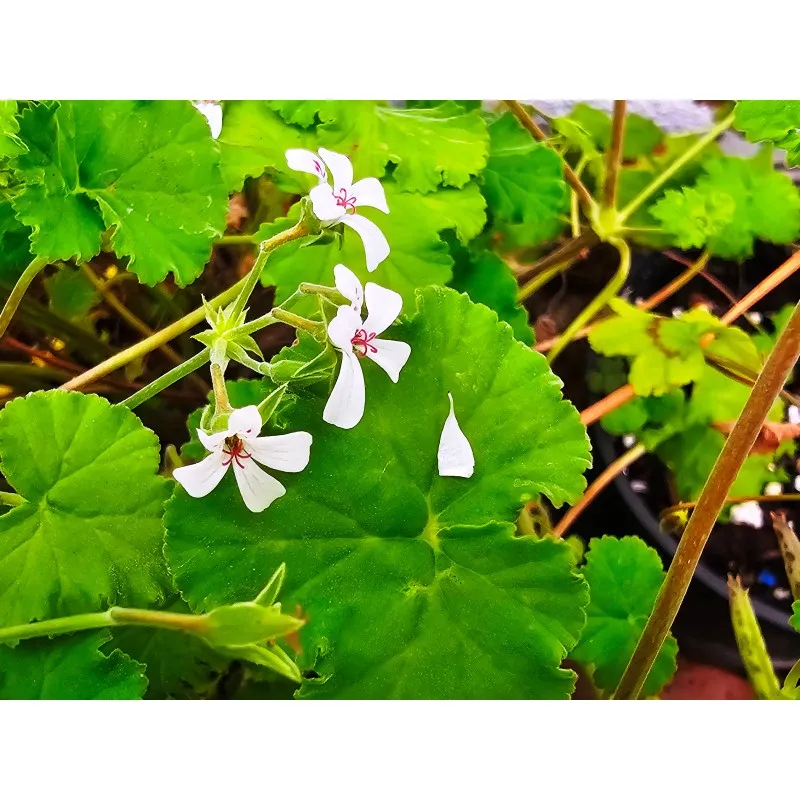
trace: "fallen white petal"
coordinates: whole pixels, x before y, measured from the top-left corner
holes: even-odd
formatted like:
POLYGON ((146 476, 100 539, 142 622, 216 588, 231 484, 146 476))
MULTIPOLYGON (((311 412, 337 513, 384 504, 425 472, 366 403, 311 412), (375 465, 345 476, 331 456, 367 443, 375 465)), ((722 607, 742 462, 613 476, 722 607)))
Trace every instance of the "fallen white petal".
MULTIPOLYGON (((345 214, 340 221, 357 232, 362 239, 365 251, 367 271, 374 271, 380 263, 386 259, 390 252, 388 241, 377 225, 365 217, 355 214, 345 214)), ((313 212, 317 213, 315 208, 313 212)))
POLYGON ((245 504, 250 511, 258 513, 264 510, 276 499, 284 495, 286 491, 281 483, 258 467, 251 459, 244 459, 234 466, 234 473, 236 481, 245 504))
POLYGON ((197 498, 206 496, 220 483, 228 468, 225 462, 224 454, 220 452, 211 454, 198 463, 177 468, 172 473, 176 481, 181 484, 190 496, 197 498))
POLYGON ((324 164, 321 158, 317 153, 304 149, 290 149, 286 151, 286 161, 289 168, 296 171, 300 171, 312 174, 319 178, 323 182, 327 182, 327 172, 324 164))
POLYGON ((351 301, 351 305, 354 310, 360 314, 363 306, 364 292, 362 285, 357 277, 352 271, 342 264, 338 264, 334 268, 335 287, 344 297, 351 301))
POLYGON ((350 194, 353 181, 353 169, 349 158, 341 154, 323 148, 319 148, 319 153, 327 165, 333 178, 334 190, 338 194, 339 190, 343 188, 350 194))
POLYGON ((745 525, 758 529, 763 527, 764 523, 764 514, 762 509, 757 501, 751 501, 731 506, 731 520, 734 524, 745 525))
POLYGON ((359 359, 352 351, 344 352, 338 377, 333 390, 326 404, 323 414, 323 420, 340 428, 350 429, 356 426, 363 416, 365 404, 365 390, 363 374, 359 359))
POLYGON ((345 212, 343 208, 337 204, 333 191, 328 183, 320 183, 309 191, 309 197, 312 203, 312 209, 314 214, 319 220, 329 223, 338 221, 345 212))
POLYGON ((367 357, 380 366, 395 384, 398 380, 400 372, 410 357, 411 349, 410 345, 405 342, 392 340, 374 339, 369 343, 376 351, 367 348, 367 357))
POLYGON ((218 139, 222 129, 223 114, 222 107, 216 103, 200 101, 193 104, 206 119, 209 125, 213 139, 218 139))
POLYGON ((355 197, 356 206, 365 206, 377 208, 388 215, 389 211, 383 186, 377 178, 372 177, 358 180, 351 188, 352 195, 355 197))
POLYGON ((300 472, 307 466, 310 458, 310 449, 312 442, 312 436, 308 432, 301 431, 275 436, 259 437, 248 440, 246 448, 255 460, 268 467, 285 472, 300 472))
POLYGON ((438 465, 439 475, 468 478, 472 476, 474 472, 475 461, 471 446, 459 426, 455 415, 452 394, 448 393, 450 404, 450 411, 443 428, 438 451, 438 465))

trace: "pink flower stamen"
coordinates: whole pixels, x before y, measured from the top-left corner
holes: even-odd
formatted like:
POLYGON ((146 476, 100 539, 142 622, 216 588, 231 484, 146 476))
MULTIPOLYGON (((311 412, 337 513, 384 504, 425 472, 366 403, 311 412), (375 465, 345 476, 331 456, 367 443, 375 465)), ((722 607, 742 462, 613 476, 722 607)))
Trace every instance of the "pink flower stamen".
POLYGON ((367 356, 369 352, 376 353, 378 352, 377 348, 370 342, 377 337, 375 332, 367 333, 365 329, 357 329, 351 341, 356 354, 359 358, 363 358, 367 356))
POLYGON ((223 462, 223 466, 227 466, 233 462, 242 469, 245 466, 239 461, 251 458, 251 454, 244 452, 244 444, 238 436, 234 435, 225 439, 225 444, 228 449, 223 449, 223 453, 229 457, 228 460, 223 462))
POLYGON ((335 198, 337 206, 338 206, 344 209, 346 213, 355 213, 357 199, 354 195, 348 196, 346 188, 341 188, 335 198))

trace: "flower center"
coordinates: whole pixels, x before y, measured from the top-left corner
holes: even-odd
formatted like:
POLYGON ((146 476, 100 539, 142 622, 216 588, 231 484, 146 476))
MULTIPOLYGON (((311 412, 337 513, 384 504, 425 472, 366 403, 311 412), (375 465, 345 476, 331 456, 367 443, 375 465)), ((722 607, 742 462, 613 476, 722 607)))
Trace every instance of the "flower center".
POLYGON ((346 213, 355 213, 356 209, 357 198, 353 195, 348 196, 346 188, 341 188, 338 193, 334 195, 337 205, 345 210, 346 213))
POLYGON ((357 329, 351 341, 356 355, 360 358, 364 358, 369 352, 378 353, 377 347, 371 344, 372 340, 376 338, 376 333, 367 333, 365 329, 357 329))
POLYGON ((236 434, 226 438, 223 453, 229 458, 223 462, 225 467, 232 463, 241 468, 245 467, 242 461, 253 457, 244 451, 244 443, 236 434))

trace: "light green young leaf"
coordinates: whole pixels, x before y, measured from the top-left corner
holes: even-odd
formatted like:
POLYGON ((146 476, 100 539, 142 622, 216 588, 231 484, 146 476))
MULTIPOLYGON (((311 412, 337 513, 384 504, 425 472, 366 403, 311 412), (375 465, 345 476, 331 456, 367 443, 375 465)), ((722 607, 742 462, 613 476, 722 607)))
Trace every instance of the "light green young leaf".
POLYGON ((732 197, 725 193, 714 194, 704 193, 693 187, 685 187, 682 191, 671 190, 651 209, 651 213, 661 224, 664 230, 673 236, 676 245, 682 249, 701 248, 709 238, 716 236, 732 221, 735 210, 735 203, 732 197))
POLYGON ((489 128, 491 143, 490 156, 483 174, 483 190, 492 213, 497 220, 508 223, 523 223, 530 244, 546 241, 556 235, 565 225, 563 217, 568 210, 568 194, 561 161, 555 153, 545 145, 534 141, 511 114, 507 113, 493 121, 489 128))
POLYGON ((58 637, 53 639, 46 638, 23 641, 13 648, 0 644, 0 700, 141 700, 148 682, 141 665, 117 649, 107 656, 99 648, 111 638, 107 630, 58 637))
POLYGON ((790 622, 796 631, 800 634, 800 599, 794 602, 792 608, 794 613, 790 619, 790 622))
POLYGON ((56 313, 68 319, 83 319, 99 300, 99 294, 97 290, 81 270, 64 266, 65 267, 47 278, 44 283, 49 299, 50 308, 56 313))
POLYGON ((160 601, 169 582, 162 554, 163 534, 162 520, 163 504, 169 493, 169 483, 156 474, 159 466, 158 439, 126 408, 112 405, 98 396, 55 390, 35 393, 11 401, 0 412, 0 454, 2 471, 9 483, 27 501, 0 516, 0 625, 9 625, 98 610, 110 604, 145 605, 160 601))
POLYGON ((137 274, 142 282, 153 285, 172 272, 180 285, 188 284, 200 274, 211 252, 211 242, 224 231, 228 199, 219 168, 219 154, 204 119, 187 101, 130 101, 65 102, 28 108, 20 117, 20 136, 30 150, 11 162, 17 173, 26 180, 26 189, 12 201, 20 221, 32 227, 32 252, 49 259, 86 261, 99 253, 103 231, 112 227, 111 245, 118 256, 130 257, 128 268, 137 274))
POLYGON ((488 250, 471 251, 454 241, 451 244, 451 253, 454 259, 453 277, 449 285, 458 291, 467 293, 474 303, 482 303, 496 312, 501 320, 510 324, 517 339, 528 345, 532 345, 534 340, 533 330, 529 323, 526 309, 517 302, 518 283, 508 266, 500 257, 488 250))
MULTIPOLYGON (((626 114, 625 133, 623 147, 623 158, 628 160, 651 154, 656 147, 664 140, 665 134, 652 120, 633 113, 626 114)), ((580 102, 566 119, 572 121, 588 134, 595 146, 604 152, 609 149, 611 137, 612 122, 609 113, 580 102)))
POLYGON ((586 483, 582 474, 589 462, 587 438, 574 407, 560 399, 560 384, 543 357, 513 339, 509 326, 499 324, 494 313, 451 290, 431 287, 419 293, 417 315, 386 332, 388 337, 409 342, 413 352, 396 385, 366 362, 367 404, 364 418, 354 430, 340 430, 320 420, 326 397, 307 391, 279 413, 283 431, 306 429, 314 436, 310 465, 302 474, 280 474, 288 493, 259 516, 245 510, 231 474, 205 499, 193 499, 178 487, 168 509, 168 558, 180 590, 198 612, 258 592, 282 561, 289 566, 282 601, 287 610, 300 603, 310 622, 299 632, 303 646, 302 666, 322 676, 305 684, 300 696, 482 698, 567 697, 574 677, 558 666, 583 625, 584 587, 572 572, 569 548, 562 542, 515 537, 514 523, 522 503, 543 493, 557 505, 578 497, 586 483), (469 480, 439 477, 435 466, 438 441, 449 410, 447 392, 453 392, 460 425, 476 454, 476 474, 469 480), (519 417, 520 402, 528 411, 519 417))
MULTIPOLYGON (((593 678, 596 685, 608 693, 615 690, 629 661, 655 603, 656 596, 665 577, 659 554, 636 536, 618 538, 604 536, 590 541, 585 565, 581 571, 589 585, 590 595, 587 624, 571 657, 584 664, 594 666, 593 678)), ((646 696, 656 696, 671 679, 676 669, 677 642, 670 634, 661 649, 645 682, 642 693, 646 696)))
POLYGON ((742 100, 736 104, 734 126, 745 134, 749 140, 754 142, 769 141, 787 152, 787 162, 789 166, 800 166, 800 100, 742 100))
MULTIPOLYGON (((424 195, 397 191, 393 184, 385 184, 390 214, 386 215, 368 208, 363 210, 363 215, 373 220, 385 234, 391 248, 390 254, 375 273, 367 272, 362 239, 351 229, 343 226, 342 245, 330 240, 311 244, 299 242, 289 244, 272 253, 265 268, 263 283, 277 286, 276 302, 282 302, 293 292, 301 281, 333 285, 333 266, 342 262, 357 275, 362 282, 373 281, 400 293, 406 303, 413 302, 415 289, 431 284, 444 285, 451 279, 453 259, 440 235, 441 231, 454 230, 461 243, 467 243, 480 232, 485 222, 485 203, 476 185, 471 183, 462 190, 444 189, 424 195)), ((260 227, 259 238, 266 239, 291 226, 298 217, 298 206, 294 206, 288 217, 260 227)))
POLYGON ((0 100, 0 158, 6 158, 15 156, 25 152, 27 147, 19 137, 19 124, 16 117, 18 109, 16 100, 0 100))

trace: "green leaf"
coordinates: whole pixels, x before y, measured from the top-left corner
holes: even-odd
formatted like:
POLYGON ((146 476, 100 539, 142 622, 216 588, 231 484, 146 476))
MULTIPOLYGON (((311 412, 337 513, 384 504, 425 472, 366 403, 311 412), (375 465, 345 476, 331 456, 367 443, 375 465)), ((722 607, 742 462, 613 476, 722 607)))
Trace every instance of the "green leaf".
POLYGON ((662 221, 665 230, 674 236, 679 246, 707 247, 711 254, 730 259, 741 259, 752 255, 754 240, 760 239, 779 244, 792 243, 800 233, 800 194, 789 177, 774 170, 773 166, 761 159, 716 158, 702 163, 705 174, 699 177, 694 187, 684 187, 680 193, 670 192, 654 206, 653 214, 662 221))
MULTIPOLYGON (((665 138, 664 132, 651 120, 634 113, 626 114, 625 133, 623 147, 623 159, 632 159, 651 154, 665 138)), ((577 104, 567 119, 573 120, 591 139, 596 147, 605 152, 610 148, 612 121, 608 113, 585 104, 577 104)))
POLYGON ((100 252, 102 232, 112 227, 111 245, 118 256, 129 258, 128 268, 137 274, 142 282, 153 285, 173 272, 179 285, 189 284, 201 273, 211 251, 211 242, 224 231, 228 199, 219 168, 219 154, 204 119, 187 101, 73 101, 31 107, 20 116, 20 135, 30 150, 11 163, 28 185, 13 201, 19 220, 33 228, 32 252, 52 260, 88 260, 100 252))
MULTIPOLYGON (((198 637, 180 632, 148 627, 126 626, 113 629, 113 645, 145 665, 148 683, 146 699, 190 699, 209 695, 213 691, 220 676, 229 666, 230 660, 220 654, 198 637)), ((188 613, 189 609, 185 602, 178 598, 162 609, 175 613, 188 613)))
POLYGON ((417 315, 390 330, 386 335, 409 342, 413 352, 396 385, 366 363, 367 404, 364 419, 348 432, 321 422, 325 398, 306 391, 278 413, 282 431, 305 429, 315 438, 309 467, 299 475, 280 474, 288 493, 259 516, 246 511, 230 474, 210 496, 197 500, 178 488, 168 506, 168 558, 178 586, 197 611, 257 594, 281 562, 288 564, 283 606, 301 605, 310 620, 300 632, 304 666, 322 677, 307 682, 300 695, 327 697, 481 697, 486 698, 567 697, 574 677, 558 666, 583 627, 583 584, 571 571, 570 548, 562 542, 515 537, 515 522, 520 506, 543 492, 557 505, 580 496, 589 459, 586 434, 572 405, 560 399, 559 383, 541 355, 519 343, 491 311, 448 289, 430 288, 419 293, 417 315), (453 392, 460 425, 476 453, 476 476, 466 481, 436 475, 437 444, 449 409, 447 391, 453 392))
POLYGON ((0 280, 10 288, 19 277, 32 259, 29 250, 30 244, 29 237, 31 230, 18 221, 10 202, 4 202, 0 200, 0 280))
MULTIPOLYGON (((593 679, 597 686, 608 693, 615 690, 639 640, 664 578, 664 571, 658 553, 637 537, 616 538, 604 536, 590 541, 582 574, 589 584, 590 598, 587 623, 578 645, 571 655, 577 661, 594 667, 593 679)), ((646 696, 656 696, 670 680, 676 669, 677 642, 670 634, 661 649, 645 682, 642 693, 646 696)))
POLYGON ((8 403, 0 413, 0 452, 2 472, 11 485, 26 501, 0 517, 0 625, 10 625, 97 610, 109 604, 145 605, 162 600, 168 580, 162 554, 163 533, 162 522, 163 504, 169 493, 169 484, 156 473, 160 462, 157 438, 128 409, 112 405, 98 396, 54 390, 34 393, 8 403))
POLYGON ((18 155, 26 151, 26 146, 19 137, 19 124, 17 118, 17 100, 0 100, 0 158, 6 158, 18 155))
POLYGON ((796 600, 793 604, 792 608, 794 613, 793 614, 789 621, 797 632, 800 633, 800 600, 796 600))
POLYGON ((81 270, 66 266, 46 279, 44 283, 49 299, 50 308, 56 313, 68 319, 83 319, 99 300, 99 294, 97 290, 81 270))
POLYGON ((787 162, 789 166, 800 166, 800 100, 743 100, 736 104, 734 126, 745 134, 751 142, 770 141, 780 148, 787 151, 787 162))
MULTIPOLYGON (((374 281, 401 294, 406 303, 413 302, 415 289, 432 284, 444 285, 451 279, 453 260, 439 233, 452 229, 464 244, 480 232, 485 222, 484 200, 475 184, 470 184, 461 190, 445 189, 423 195, 397 191, 393 184, 385 184, 389 215, 365 208, 363 214, 378 224, 391 246, 391 253, 374 274, 367 271, 363 243, 355 232, 344 226, 341 246, 328 238, 317 244, 291 243, 273 252, 268 260, 262 281, 277 286, 276 302, 280 303, 295 291, 300 281, 329 285, 333 284, 333 266, 342 262, 355 273, 362 282, 374 281)), ((259 238, 266 239, 291 226, 298 218, 300 208, 296 204, 287 217, 259 228, 259 238)))
POLYGON ((501 320, 508 323, 512 327, 515 337, 525 344, 532 345, 534 340, 533 331, 529 323, 526 309, 517 302, 518 285, 516 279, 505 262, 495 254, 487 250, 475 252, 466 249, 453 240, 451 244, 451 253, 454 259, 453 277, 449 285, 458 291, 467 293, 474 303, 482 303, 496 312, 501 320))
POLYGON ((495 218, 506 223, 523 223, 529 244, 539 243, 552 238, 564 227, 563 215, 568 211, 568 192, 563 176, 562 163, 557 154, 545 145, 534 141, 511 114, 507 113, 493 121, 489 128, 491 143, 490 156, 483 174, 483 189, 490 209, 495 218))
POLYGON ((12 648, 0 644, 0 700, 132 700, 142 698, 147 685, 142 666, 118 649, 107 656, 98 649, 111 638, 108 631, 86 633, 25 641, 12 648))

